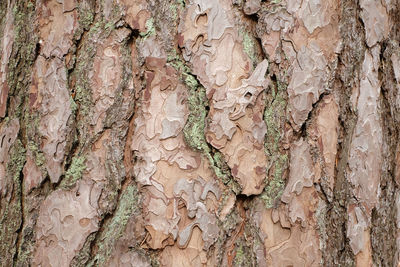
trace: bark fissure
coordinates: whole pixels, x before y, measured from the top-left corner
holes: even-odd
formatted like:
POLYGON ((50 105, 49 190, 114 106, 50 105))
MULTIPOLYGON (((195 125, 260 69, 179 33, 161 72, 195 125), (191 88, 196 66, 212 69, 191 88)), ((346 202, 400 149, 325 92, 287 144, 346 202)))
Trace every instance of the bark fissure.
MULTIPOLYGON (((399 120, 399 110, 395 102, 396 96, 394 88, 396 87, 396 80, 394 72, 396 69, 390 57, 400 51, 398 47, 399 39, 396 35, 396 30, 400 23, 396 20, 393 27, 390 40, 384 41, 381 46, 380 57, 380 79, 382 82, 382 87, 380 100, 382 109, 381 115, 382 119, 384 140, 383 149, 384 158, 382 166, 382 178, 380 182, 380 196, 378 206, 372 211, 371 243, 373 250, 373 259, 376 264, 380 265, 395 266, 399 260, 399 256, 396 248, 397 242, 397 230, 396 226, 397 220, 397 207, 396 203, 398 196, 398 184, 396 181, 396 155, 398 147, 399 131, 396 126, 399 120)), ((399 5, 397 5, 391 12, 390 16, 394 18, 400 13, 399 5)))
POLYGON ((334 265, 353 266, 355 261, 354 256, 348 243, 347 234, 347 216, 346 207, 351 196, 348 188, 352 185, 347 182, 346 175, 347 164, 349 160, 350 146, 357 119, 357 115, 351 107, 350 96, 359 76, 360 68, 363 58, 364 43, 365 37, 361 19, 358 14, 360 9, 356 1, 341 1, 341 7, 343 23, 340 28, 344 43, 341 52, 338 57, 338 71, 336 76, 337 83, 335 87, 345 92, 340 98, 341 117, 340 118, 341 141, 338 148, 338 164, 336 168, 336 178, 333 202, 328 203, 327 214, 325 219, 328 236, 322 237, 326 249, 332 253, 324 253, 324 264, 329 265, 334 265), (362 49, 358 51, 354 49, 362 49))

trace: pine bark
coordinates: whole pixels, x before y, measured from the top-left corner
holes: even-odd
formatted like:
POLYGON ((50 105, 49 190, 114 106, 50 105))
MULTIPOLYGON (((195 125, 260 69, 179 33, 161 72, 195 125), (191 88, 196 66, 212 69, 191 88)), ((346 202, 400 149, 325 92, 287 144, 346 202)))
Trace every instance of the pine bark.
POLYGON ((0 266, 381 266, 400 266, 400 28, 400 0, 92 0, 8 0, 0 3, 0 266))

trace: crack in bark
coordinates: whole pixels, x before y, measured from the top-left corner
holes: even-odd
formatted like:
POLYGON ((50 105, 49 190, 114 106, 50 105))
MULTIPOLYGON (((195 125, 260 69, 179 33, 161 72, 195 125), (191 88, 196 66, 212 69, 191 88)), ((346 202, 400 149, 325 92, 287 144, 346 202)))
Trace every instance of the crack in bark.
POLYGON ((357 114, 351 109, 350 97, 353 84, 357 82, 361 64, 364 56, 365 44, 364 28, 359 24, 359 7, 356 1, 341 1, 343 20, 340 30, 344 44, 338 58, 338 70, 336 74, 336 88, 341 88, 345 90, 345 94, 340 94, 341 98, 339 104, 340 110, 339 114, 340 132, 340 138, 343 140, 339 144, 337 156, 338 160, 335 170, 336 178, 333 201, 327 204, 327 213, 324 222, 326 225, 327 233, 330 233, 329 238, 322 236, 326 251, 330 251, 330 253, 323 253, 324 264, 329 265, 333 265, 342 264, 346 266, 350 265, 354 265, 354 256, 346 236, 347 231, 346 227, 347 217, 346 205, 351 195, 350 188, 351 184, 347 182, 346 175, 346 171, 353 133, 357 120, 357 114), (356 51, 356 59, 354 59, 354 49, 359 49, 362 51, 356 51))
POLYGON ((208 143, 205 136, 206 123, 209 112, 209 106, 207 97, 205 95, 205 91, 201 93, 201 90, 205 90, 201 83, 186 64, 182 61, 182 51, 178 49, 180 53, 177 58, 172 59, 179 62, 177 64, 170 61, 168 62, 180 72, 181 78, 186 84, 189 89, 189 115, 183 130, 186 144, 194 150, 199 151, 207 158, 217 177, 221 179, 224 184, 229 186, 234 193, 236 194, 241 191, 240 186, 231 174, 231 170, 226 161, 222 153, 208 143), (200 132, 193 130, 194 125, 199 123, 203 123, 203 126, 199 126, 200 132), (204 117, 205 118, 203 122, 197 121, 199 117, 204 117), (195 103, 190 103, 190 98, 194 99, 195 103), (200 108, 203 110, 195 110, 194 105, 196 109, 200 108), (191 77, 190 82, 188 81, 188 77, 191 77))
MULTIPOLYGON (((20 183, 19 187, 20 191, 19 199, 21 210, 21 221, 20 226, 16 232, 17 234, 17 238, 15 243, 16 249, 13 260, 13 264, 15 265, 16 264, 18 259, 18 255, 20 254, 20 248, 22 240, 22 236, 24 227, 24 214, 25 216, 24 209, 24 203, 25 199, 23 191, 23 184, 24 176, 22 171, 23 169, 22 167, 19 174, 19 179, 20 183)), ((17 141, 19 139, 18 137, 17 141)))
MULTIPOLYGON (((396 48, 388 41, 384 41, 381 46, 379 74, 383 74, 378 80, 382 81, 380 102, 383 111, 381 115, 383 127, 383 154, 386 155, 383 159, 383 163, 382 174, 380 184, 381 193, 377 207, 373 209, 371 219, 371 230, 370 228, 372 251, 372 256, 375 263, 379 265, 390 266, 394 266, 398 264, 398 255, 396 255, 396 240, 397 236, 396 215, 396 202, 398 187, 395 176, 396 160, 396 151, 398 147, 400 133, 396 127, 396 116, 400 112, 394 108, 396 100, 393 94, 396 89, 396 82, 394 76, 392 63, 390 56, 396 52, 396 48)), ((396 18, 395 13, 400 14, 400 9, 397 5, 396 9, 391 16, 396 18)), ((392 35, 396 35, 392 30, 392 35)))

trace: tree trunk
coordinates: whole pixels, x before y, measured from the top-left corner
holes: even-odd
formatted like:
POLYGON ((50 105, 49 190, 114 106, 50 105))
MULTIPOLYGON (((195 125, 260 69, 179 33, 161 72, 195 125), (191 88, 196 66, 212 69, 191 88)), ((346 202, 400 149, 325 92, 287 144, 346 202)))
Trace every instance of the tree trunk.
POLYGON ((2 0, 0 6, 0 266, 345 266, 400 266, 400 126, 400 0, 161 0, 2 0))

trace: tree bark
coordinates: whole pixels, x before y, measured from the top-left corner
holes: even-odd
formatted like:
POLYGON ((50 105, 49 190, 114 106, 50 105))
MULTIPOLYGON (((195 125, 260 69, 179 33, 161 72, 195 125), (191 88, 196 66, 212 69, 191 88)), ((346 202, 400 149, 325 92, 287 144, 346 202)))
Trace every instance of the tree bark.
POLYGON ((394 0, 110 0, 7 0, 0 3, 0 266, 390 266, 400 266, 400 35, 400 0, 394 0))

